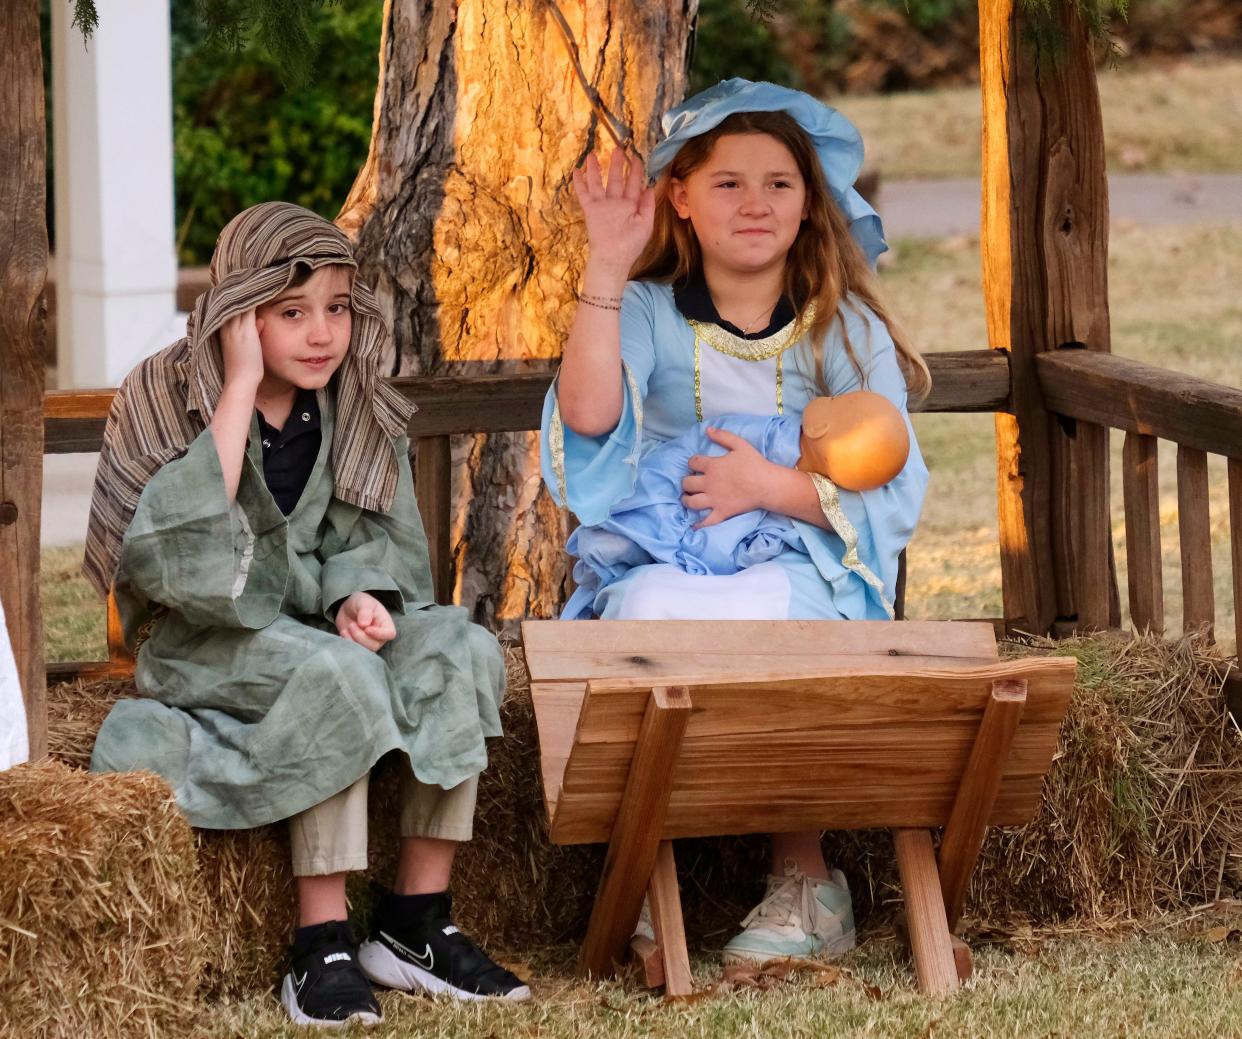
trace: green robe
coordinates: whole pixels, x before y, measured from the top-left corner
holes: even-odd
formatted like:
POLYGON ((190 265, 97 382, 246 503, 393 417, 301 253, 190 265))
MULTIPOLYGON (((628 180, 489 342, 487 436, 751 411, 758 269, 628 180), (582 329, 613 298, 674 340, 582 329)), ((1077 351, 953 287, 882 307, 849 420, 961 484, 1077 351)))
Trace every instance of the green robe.
POLYGON ((466 609, 433 604, 427 550, 403 437, 392 443, 401 467, 398 491, 390 513, 369 512, 334 497, 331 472, 332 398, 321 390, 321 447, 312 473, 293 513, 283 517, 264 481, 260 440, 255 419, 235 505, 229 506, 211 431, 205 430, 182 457, 163 466, 146 485, 123 543, 114 592, 129 643, 155 610, 157 618, 138 655, 134 680, 144 699, 123 700, 114 707, 99 732, 90 766, 96 771, 152 770, 167 778, 192 825, 219 829, 250 828, 286 818, 325 800, 359 779, 388 751, 404 750, 419 781, 451 788, 486 767, 485 737, 499 735, 505 672, 495 637, 469 621, 466 609), (332 607, 355 591, 368 591, 383 602, 392 615, 398 634, 376 654, 336 634, 332 607))

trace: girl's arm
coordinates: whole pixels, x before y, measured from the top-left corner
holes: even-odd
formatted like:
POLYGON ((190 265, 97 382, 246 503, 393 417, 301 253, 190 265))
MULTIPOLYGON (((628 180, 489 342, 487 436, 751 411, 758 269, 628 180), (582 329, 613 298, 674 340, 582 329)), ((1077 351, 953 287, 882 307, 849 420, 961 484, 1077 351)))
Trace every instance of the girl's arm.
POLYGON ((265 375, 258 326, 254 310, 250 310, 229 320, 221 329, 221 342, 225 372, 223 389, 209 425, 222 468, 227 499, 230 504, 235 502, 259 385, 265 375))
POLYGON ((809 523, 824 529, 830 529, 810 474, 771 462, 746 440, 725 430, 709 428, 706 433, 710 439, 728 450, 721 456, 694 455, 689 461, 690 474, 683 481, 683 504, 692 509, 709 510, 709 514, 698 526, 710 526, 752 509, 763 509, 809 523))
POLYGON ((594 153, 573 174, 575 192, 582 207, 587 229, 589 252, 579 304, 565 345, 558 384, 558 397, 563 420, 570 429, 584 436, 600 436, 613 430, 620 418, 623 404, 621 362, 620 302, 629 271, 652 233, 655 193, 645 185, 645 173, 641 161, 631 157, 627 173, 625 155, 618 149, 613 152, 606 186, 594 153))

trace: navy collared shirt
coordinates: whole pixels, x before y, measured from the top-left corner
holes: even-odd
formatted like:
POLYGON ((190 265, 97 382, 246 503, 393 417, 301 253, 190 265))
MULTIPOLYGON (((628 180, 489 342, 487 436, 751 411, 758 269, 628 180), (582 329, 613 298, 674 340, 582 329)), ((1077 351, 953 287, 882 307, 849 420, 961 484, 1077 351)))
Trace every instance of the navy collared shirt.
POLYGON ((290 413, 283 427, 279 430, 269 424, 259 411, 258 420, 262 444, 265 482, 282 513, 287 516, 293 511, 304 490, 314 468, 321 444, 320 413, 315 390, 299 390, 290 413))
POLYGON ((748 339, 760 339, 775 334, 793 321, 796 315, 794 306, 787 296, 782 295, 775 308, 768 324, 764 329, 744 334, 741 329, 720 317, 700 268, 686 279, 673 285, 674 303, 683 316, 692 320, 713 323, 738 336, 748 339))

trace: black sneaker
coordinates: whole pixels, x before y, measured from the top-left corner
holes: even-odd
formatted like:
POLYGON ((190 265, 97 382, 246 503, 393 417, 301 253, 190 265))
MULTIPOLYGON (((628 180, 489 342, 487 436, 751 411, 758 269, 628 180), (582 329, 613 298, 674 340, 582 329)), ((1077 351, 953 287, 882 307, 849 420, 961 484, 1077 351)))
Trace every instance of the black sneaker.
POLYGON ((294 1024, 331 1028, 341 1028, 353 1023, 373 1025, 382 1022, 382 1013, 370 984, 359 967, 355 946, 347 925, 333 921, 325 924, 306 948, 291 950, 290 972, 283 979, 281 1001, 294 1024))
POLYGON ((414 919, 398 920, 396 914, 388 911, 393 905, 387 898, 378 905, 372 937, 359 948, 358 959, 363 973, 373 981, 389 988, 448 995, 461 1000, 499 999, 517 1002, 528 1000, 531 994, 528 986, 510 972, 495 963, 450 922, 451 899, 448 893, 429 897, 423 914, 414 919))

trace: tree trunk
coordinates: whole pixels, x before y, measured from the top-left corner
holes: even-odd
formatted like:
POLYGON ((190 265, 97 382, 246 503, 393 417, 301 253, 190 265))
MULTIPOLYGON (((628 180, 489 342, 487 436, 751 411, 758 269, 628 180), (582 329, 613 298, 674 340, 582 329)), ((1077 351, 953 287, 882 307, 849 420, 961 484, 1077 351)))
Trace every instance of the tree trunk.
MULTIPOLYGON (((393 368, 404 374, 476 374, 549 370, 557 362, 571 318, 586 243, 569 173, 599 143, 611 146, 572 68, 569 52, 546 0, 388 0, 371 153, 338 220, 356 239, 360 260, 393 321, 396 355, 393 368)), ((471 609, 476 621, 499 627, 530 616, 554 616, 568 588, 565 555, 566 516, 554 506, 540 483, 537 438, 531 434, 462 438, 453 447, 455 504, 451 529, 455 600, 471 609)), ((690 32, 698 0, 559 0, 587 77, 608 108, 633 129, 637 149, 647 155, 658 137, 658 115, 683 97, 690 32)))
POLYGON ((1068 2, 1055 4, 1055 20, 1064 46, 1039 50, 1023 27, 1012 0, 980 0, 980 46, 984 120, 982 252, 989 344, 1011 352, 1013 414, 997 414, 998 501, 1005 618, 1011 626, 1042 635, 1060 623, 1100 628, 1115 622, 1117 609, 1108 514, 1108 431, 1085 423, 1063 427, 1045 408, 1036 373, 1036 354, 1069 346, 1108 351, 1110 342, 1107 290, 1108 200, 1101 115, 1089 31, 1068 2))
POLYGON ((43 293, 48 256, 45 216, 45 124, 38 0, 9 0, 0 6, 0 314, 0 592, 26 705, 32 760, 46 754, 46 717, 43 637, 38 584, 43 448, 42 429, 44 317, 43 293))

